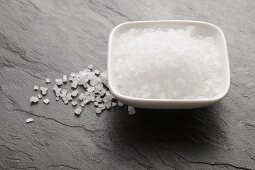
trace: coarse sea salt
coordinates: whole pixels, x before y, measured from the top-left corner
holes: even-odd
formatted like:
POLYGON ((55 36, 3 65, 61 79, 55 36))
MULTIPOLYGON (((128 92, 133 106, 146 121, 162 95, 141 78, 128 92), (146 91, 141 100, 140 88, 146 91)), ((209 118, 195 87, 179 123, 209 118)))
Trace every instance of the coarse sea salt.
MULTIPOLYGON (((79 116, 82 112, 83 107, 87 104, 94 103, 95 108, 95 112, 98 114, 102 113, 103 110, 108 109, 112 107, 119 106, 123 106, 124 104, 116 100, 109 91, 107 79, 107 72, 101 72, 97 69, 93 71, 93 65, 90 65, 85 69, 76 73, 75 72, 71 73, 69 78, 67 81, 67 76, 63 74, 63 79, 55 79, 55 83, 52 88, 54 92, 57 102, 60 98, 66 106, 70 102, 75 109, 74 110, 75 115, 79 116)), ((31 103, 36 103, 39 99, 37 98, 42 98, 42 95, 46 96, 48 88, 46 87, 41 87, 35 86, 34 89, 40 89, 40 93, 37 94, 38 97, 32 96, 30 99, 31 103)), ((44 104, 48 105, 51 101, 47 98, 43 99, 44 104)), ((47 79, 46 82, 51 83, 47 79)))
POLYGON ((218 88, 222 78, 221 74, 221 57, 219 56, 215 42, 211 37, 203 37, 197 34, 195 27, 189 26, 185 29, 178 29, 178 30, 163 28, 165 29, 156 28, 132 29, 120 35, 116 42, 115 50, 113 50, 113 58, 116 62, 113 63, 113 77, 115 78, 116 86, 123 95, 140 98, 157 99, 194 99, 213 98, 218 94, 220 89, 218 88))

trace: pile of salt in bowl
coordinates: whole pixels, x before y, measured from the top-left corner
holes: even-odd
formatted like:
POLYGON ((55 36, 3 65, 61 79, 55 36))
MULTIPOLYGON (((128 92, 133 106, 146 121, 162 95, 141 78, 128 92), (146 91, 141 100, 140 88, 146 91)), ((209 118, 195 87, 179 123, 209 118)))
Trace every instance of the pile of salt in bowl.
POLYGON ((124 33, 122 33, 116 41, 116 46, 113 52, 113 58, 115 61, 113 67, 113 76, 116 81, 116 84, 121 94, 138 98, 159 99, 207 99, 215 97, 219 92, 219 85, 221 82, 221 59, 218 53, 214 39, 210 37, 204 37, 196 33, 196 28, 192 26, 188 26, 184 29, 154 28, 148 28, 132 29, 124 33))

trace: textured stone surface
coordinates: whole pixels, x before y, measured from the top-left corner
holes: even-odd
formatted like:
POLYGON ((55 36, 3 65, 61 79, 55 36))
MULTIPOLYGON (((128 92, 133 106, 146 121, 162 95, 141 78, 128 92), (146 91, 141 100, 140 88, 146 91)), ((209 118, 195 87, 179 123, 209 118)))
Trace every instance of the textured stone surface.
POLYGON ((154 1, 150 0, 136 1, 113 0, 109 1, 97 0, 2 0, 0 4, 0 169, 255 169, 255 74, 254 70, 255 62, 255 24, 254 20, 255 12, 255 0, 214 0, 192 0, 154 1), (127 21, 153 19, 187 19, 207 21, 215 24, 222 28, 227 39, 231 70, 231 88, 226 98, 218 104, 209 108, 193 110, 139 110, 135 116, 128 116, 126 108, 116 108, 97 116, 92 106, 88 106, 79 118, 74 116, 72 107, 55 102, 52 95, 48 95, 51 102, 47 107, 40 101, 37 106, 30 106, 29 99, 35 92, 32 90, 34 85, 45 85, 45 77, 53 79, 62 75, 81 70, 90 63, 102 70, 106 70, 107 46, 108 36, 112 28, 118 24, 127 21), (28 117, 33 117, 35 122, 28 124, 24 123, 28 117))

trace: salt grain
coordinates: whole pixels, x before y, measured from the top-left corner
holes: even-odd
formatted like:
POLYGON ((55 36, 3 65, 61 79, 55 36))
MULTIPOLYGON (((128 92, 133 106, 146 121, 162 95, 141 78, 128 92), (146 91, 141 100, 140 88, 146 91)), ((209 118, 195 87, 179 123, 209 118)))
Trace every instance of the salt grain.
POLYGON ((79 116, 82 110, 82 108, 80 106, 78 107, 74 110, 75 115, 79 116))
POLYGON ((67 81, 67 75, 63 75, 63 83, 66 83, 67 81))
POLYGON ((55 79, 56 85, 61 86, 63 84, 63 80, 61 79, 55 79))
POLYGON ((40 99, 42 98, 42 95, 40 93, 36 96, 40 99))
POLYGON ((75 106, 79 103, 76 101, 72 101, 72 105, 75 106))
POLYGON ((38 97, 33 96, 31 97, 30 98, 30 102, 33 103, 37 103, 38 101, 38 97))
POLYGON ((39 88, 38 86, 34 86, 33 88, 36 92, 37 90, 38 92, 39 88))
POLYGON ((52 81, 48 78, 45 79, 46 83, 50 83, 52 81))
POLYGON ((40 88, 42 95, 46 95, 47 93, 48 88, 44 87, 40 87, 40 88))
POLYGON ((26 118, 26 123, 30 123, 33 122, 33 118, 28 118, 27 120, 26 118))
POLYGON ((50 100, 49 99, 45 99, 42 101, 46 104, 49 104, 50 100))
POLYGON ((134 115, 136 112, 134 108, 135 107, 129 106, 128 105, 128 109, 129 115, 134 115))

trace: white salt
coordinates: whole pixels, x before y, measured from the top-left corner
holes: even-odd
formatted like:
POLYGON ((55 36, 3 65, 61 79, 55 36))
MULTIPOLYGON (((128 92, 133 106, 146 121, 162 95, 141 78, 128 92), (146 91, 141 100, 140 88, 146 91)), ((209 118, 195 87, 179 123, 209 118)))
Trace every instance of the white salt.
POLYGON ((63 80, 61 79, 55 79, 56 85, 61 86, 63 84, 63 80))
POLYGON ((72 101, 72 105, 75 106, 79 103, 76 101, 72 101))
POLYGON ((49 99, 45 99, 42 101, 46 104, 49 104, 50 100, 49 99))
POLYGON ((33 103, 37 103, 39 99, 37 98, 39 97, 33 96, 31 97, 30 98, 30 102, 33 103))
POLYGON ((39 92, 37 96, 40 100, 42 97, 42 96, 39 92))
POLYGON ((52 81, 48 78, 45 79, 46 83, 50 83, 52 81))
POLYGON ((134 115, 136 112, 134 108, 135 107, 129 106, 128 105, 128 109, 129 115, 134 115))
POLYGON ((67 75, 63 75, 63 83, 66 83, 67 81, 67 75))
POLYGON ((37 90, 38 92, 39 88, 38 86, 34 86, 33 88, 36 92, 37 90))
POLYGON ((78 107, 74 110, 75 115, 79 116, 82 110, 82 108, 80 106, 78 107))
POLYGON ((33 122, 33 118, 28 118, 27 120, 26 118, 26 123, 30 123, 33 122))
POLYGON ((40 87, 40 88, 42 95, 46 95, 47 93, 48 88, 44 87, 40 87))
MULTIPOLYGON (((116 61, 113 65, 113 75, 116 86, 123 95, 140 98, 165 99, 191 99, 214 98, 219 92, 219 87, 222 81, 221 68, 222 60, 218 53, 214 40, 210 37, 203 37, 197 34, 195 27, 190 26, 182 30, 181 29, 177 30, 165 28, 164 29, 158 28, 133 29, 120 35, 116 42, 116 46, 113 51, 113 60, 116 61)), ((101 73, 101 77, 106 76, 101 73)))

